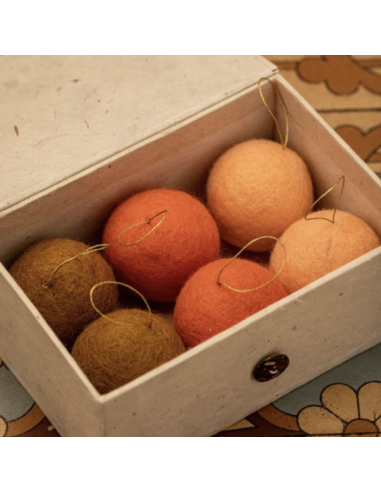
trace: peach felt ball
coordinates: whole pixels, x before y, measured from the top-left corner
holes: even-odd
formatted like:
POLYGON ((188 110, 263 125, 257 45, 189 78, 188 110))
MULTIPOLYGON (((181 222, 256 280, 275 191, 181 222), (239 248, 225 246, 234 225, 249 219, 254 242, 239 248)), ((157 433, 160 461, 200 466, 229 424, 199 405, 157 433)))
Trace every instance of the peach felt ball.
MULTIPOLYGON (((181 291, 176 303, 174 313, 174 327, 184 341, 187 347, 193 347, 215 335, 235 325, 241 321, 273 303, 287 296, 286 288, 276 279, 264 287, 253 292, 241 293, 235 292, 222 285, 218 285, 218 275, 230 259, 224 258, 211 263, 203 267, 190 278, 181 291)), ((253 289, 270 281, 274 276, 269 270, 251 261, 236 258, 222 273, 220 281, 236 289, 243 290, 253 289)))
POLYGON ((217 227, 211 215, 201 202, 185 192, 171 189, 153 189, 134 195, 117 207, 108 220, 103 233, 103 241, 112 246, 103 252, 120 279, 140 291, 147 300, 163 302, 173 302, 189 276, 204 265, 219 258, 220 240, 217 227), (164 211, 149 223, 144 223, 129 229, 118 238, 121 232, 130 226, 147 221, 164 211), (129 246, 119 244, 131 244, 145 237, 151 230, 153 232, 136 244, 129 246))
MULTIPOLYGON (((235 246, 242 247, 254 238, 265 236, 279 237, 290 225, 304 215, 313 202, 313 187, 310 175, 305 163, 295 152, 273 141, 259 139, 246 141, 231 148, 218 159, 212 169, 207 184, 207 204, 216 221, 223 239, 235 246)), ((252 244, 248 249, 254 251, 267 251, 271 249, 274 241, 269 239, 252 244)))
POLYGON ((73 357, 91 382, 101 394, 107 393, 129 382, 185 352, 185 348, 181 339, 170 324, 158 315, 151 315, 144 311, 135 309, 116 311, 108 315, 108 319, 100 318, 91 324, 84 330, 75 343, 72 352, 73 357))
MULTIPOLYGON (((337 210, 333 224, 327 220, 308 220, 302 219, 293 224, 282 236, 281 240, 287 252, 287 261, 284 269, 278 277, 290 293, 294 292, 381 245, 377 235, 364 221, 349 213, 337 210)), ((270 269, 274 272, 279 270, 283 257, 283 251, 277 244, 272 253, 270 261, 270 269)), ((332 220, 334 212, 333 210, 323 210, 309 214, 308 219, 324 218, 332 220)))

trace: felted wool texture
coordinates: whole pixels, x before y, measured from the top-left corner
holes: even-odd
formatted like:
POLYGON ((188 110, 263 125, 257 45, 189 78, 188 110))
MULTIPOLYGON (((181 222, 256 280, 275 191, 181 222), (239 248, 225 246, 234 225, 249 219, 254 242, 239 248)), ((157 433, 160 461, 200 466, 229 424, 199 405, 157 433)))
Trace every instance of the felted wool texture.
POLYGON ((100 393, 104 394, 116 389, 185 352, 185 348, 181 339, 172 326, 160 316, 152 314, 152 323, 150 327, 151 316, 148 312, 135 309, 116 311, 108 315, 111 321, 101 317, 88 326, 75 342, 72 353, 73 357, 94 386, 100 393), (130 324, 128 326, 117 324, 113 321, 130 324))
MULTIPOLYGON (((211 263, 203 267, 190 278, 181 291, 176 303, 174 313, 174 327, 184 341, 187 347, 193 347, 243 320, 279 300, 287 296, 286 288, 276 279, 268 285, 256 291, 247 293, 238 293, 230 290, 226 287, 218 284, 218 274, 230 258, 224 258, 211 263)), ((256 263, 247 260, 235 259, 222 273, 220 281, 239 290, 245 290, 252 289, 264 284, 273 278, 273 274, 267 269, 256 263)))
MULTIPOLYGON (((334 224, 324 220, 308 220, 302 219, 293 224, 282 236, 281 240, 286 249, 287 255, 286 265, 279 278, 290 293, 294 292, 381 245, 380 240, 374 231, 362 220, 351 214, 337 210, 334 224)), ((283 259, 283 249, 277 244, 272 253, 270 260, 270 268, 273 272, 278 271, 283 259)), ((308 218, 315 218, 320 217, 332 220, 334 210, 322 210, 310 214, 308 218)))
MULTIPOLYGON (((207 182, 207 201, 208 207, 216 221, 222 238, 233 245, 241 248, 255 238, 266 236, 279 237, 290 225, 304 215, 313 202, 313 187, 311 178, 305 162, 293 151, 274 141, 255 139, 239 144, 231 148, 218 159, 212 169, 207 182)), ((253 251, 268 251, 273 247, 274 240, 261 240, 247 248, 253 251)))
MULTIPOLYGON (((60 339, 66 346, 71 347, 75 339, 85 326, 99 316, 90 303, 90 291, 93 286, 104 281, 116 281, 111 268, 100 254, 95 252, 79 257, 63 265, 55 274, 49 288, 42 287, 47 284, 56 268, 63 262, 75 256, 89 248, 86 244, 69 239, 61 238, 54 238, 41 241, 27 249, 14 263, 10 269, 10 273, 60 339)), ((116 285, 112 284, 98 287, 94 292, 93 299, 95 304, 102 312, 106 313, 114 309, 117 303, 118 291, 116 285)))
MULTIPOLYGON (((189 276, 204 265, 218 258, 220 249, 220 237, 214 220, 204 205, 198 200, 185 192, 164 188, 150 190, 134 195, 117 207, 110 217, 104 229, 103 240, 112 246, 104 251, 104 255, 122 281, 134 287, 150 301, 173 302, 189 276), (166 218, 147 238, 132 247, 121 246, 117 241, 118 235, 129 226, 148 220, 164 210, 168 211, 166 218)), ((164 216, 160 215, 149 224, 143 224, 130 229, 119 238, 121 243, 130 244, 144 237, 164 216)))

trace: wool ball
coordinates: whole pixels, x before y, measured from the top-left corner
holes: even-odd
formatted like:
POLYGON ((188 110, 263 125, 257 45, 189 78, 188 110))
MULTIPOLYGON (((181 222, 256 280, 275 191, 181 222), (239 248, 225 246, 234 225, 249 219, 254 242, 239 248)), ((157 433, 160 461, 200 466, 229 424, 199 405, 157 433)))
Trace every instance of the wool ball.
MULTIPOLYGON (((253 292, 245 293, 234 292, 222 285, 218 285, 218 275, 230 259, 224 258, 211 263, 203 267, 190 278, 181 291, 176 303, 174 313, 174 327, 184 341, 187 347, 193 347, 215 335, 229 328, 273 303, 287 296, 286 288, 276 279, 266 286, 253 292)), ((255 288, 266 283, 275 276, 266 269, 255 262, 239 259, 235 259, 222 273, 220 281, 238 290, 246 290, 255 288)))
POLYGON ((126 384, 131 381, 185 352, 185 348, 181 339, 170 324, 158 315, 151 315, 145 311, 133 309, 131 310, 119 310, 107 315, 110 320, 99 318, 87 327, 78 338, 73 347, 72 356, 94 386, 101 394, 107 393, 126 384))
MULTIPOLYGON (((63 265, 54 275, 49 287, 45 288, 56 268, 65 261, 81 253, 89 248, 86 244, 69 239, 61 238, 42 240, 26 250, 15 262, 10 268, 10 272, 13 277, 63 343, 70 347, 78 335, 86 325, 98 317, 98 313, 94 309, 90 302, 90 290, 96 284, 105 281, 116 281, 111 268, 99 253, 93 252, 79 257, 63 265)), ((114 309, 117 303, 118 291, 116 285, 111 284, 98 287, 94 293, 93 299, 96 306, 104 313, 114 309)))
MULTIPOLYGON (((337 211, 333 223, 323 220, 308 220, 302 219, 293 224, 282 236, 281 240, 287 252, 287 258, 286 265, 279 278, 290 293, 294 292, 381 245, 380 240, 374 231, 362 220, 347 212, 337 211)), ((282 248, 277 243, 270 259, 270 270, 278 271, 283 258, 282 248)), ((324 218, 332 220, 334 210, 323 210, 309 214, 308 218, 324 218)))
MULTIPOLYGON (((207 184, 207 204, 218 225, 222 238, 237 247, 243 247, 253 239, 264 236, 279 237, 290 225, 304 215, 313 202, 313 187, 311 177, 304 161, 293 151, 273 141, 256 139, 244 142, 232 147, 217 160, 212 169, 207 184)), ((255 251, 267 251, 272 248, 274 241, 269 239, 254 243, 248 249, 255 251)))
POLYGON ((132 196, 116 208, 106 224, 102 240, 112 246, 103 252, 106 258, 112 266, 121 281, 133 286, 149 300, 163 302, 173 302, 189 276, 204 265, 218 258, 220 249, 220 240, 218 230, 214 220, 204 205, 198 200, 185 192, 171 189, 153 189, 132 196), (133 246, 123 246, 118 243, 118 235, 130 226, 147 220, 164 211, 168 211, 163 221, 164 214, 157 216, 150 224, 144 223, 130 229, 120 236, 120 243, 131 244, 142 238, 148 233, 162 220, 161 224, 147 237, 133 246))

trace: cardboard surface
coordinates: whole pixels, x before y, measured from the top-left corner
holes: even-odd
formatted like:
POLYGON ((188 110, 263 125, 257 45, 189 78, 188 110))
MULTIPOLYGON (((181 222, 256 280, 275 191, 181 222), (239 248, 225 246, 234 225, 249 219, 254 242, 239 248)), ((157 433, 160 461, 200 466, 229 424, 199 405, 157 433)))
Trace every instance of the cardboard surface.
POLYGON ((0 212, 74 175, 163 130, 172 126, 254 84, 261 77, 270 76, 276 69, 270 62, 258 56, 193 55, 189 56, 165 55, 130 56, 52 56, 44 55, 24 56, 8 56, 0 57, 0 99, 2 103, 2 117, 0 121, 0 212))

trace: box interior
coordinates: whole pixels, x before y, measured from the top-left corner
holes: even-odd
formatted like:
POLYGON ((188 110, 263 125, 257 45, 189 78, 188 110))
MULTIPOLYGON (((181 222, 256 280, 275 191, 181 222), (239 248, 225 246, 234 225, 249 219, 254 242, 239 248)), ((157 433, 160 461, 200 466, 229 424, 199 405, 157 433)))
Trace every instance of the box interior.
MULTIPOLYGON (((25 354, 38 343, 58 354, 59 369, 55 369, 52 356, 44 356, 39 349, 40 361, 30 368, 39 379, 37 386, 14 363, 12 354, 20 340, 9 331, 10 342, 2 356, 49 417, 64 436, 79 433, 84 417, 75 423, 75 417, 71 411, 62 417, 62 404, 65 400, 62 373, 67 368, 73 375, 70 381, 79 395, 83 389, 83 401, 77 394, 79 407, 84 413, 90 401, 94 403, 94 413, 105 419, 104 427, 98 429, 100 434, 117 435, 160 432, 165 434, 206 435, 219 430, 292 389, 348 357, 348 346, 339 349, 340 335, 330 335, 338 356, 328 363, 329 350, 314 367, 295 378, 295 371, 265 387, 252 386, 251 370, 258 361, 271 353, 283 350, 291 351, 299 367, 314 351, 313 326, 303 327, 294 319, 307 320, 310 316, 311 303, 321 294, 324 306, 331 305, 333 313, 345 304, 352 295, 339 302, 339 292, 353 269, 358 270, 381 256, 377 250, 269 308, 173 361, 108 395, 98 396, 79 375, 77 366, 43 321, 33 309, 6 272, 2 274, 18 299, 25 304, 24 318, 42 332, 35 342, 32 336, 20 352, 25 354), (203 421, 191 419, 184 411, 187 407, 195 412, 203 421), (55 395, 52 402, 46 403, 45 392, 55 395), (210 382, 203 383, 207 374, 212 376, 213 391, 210 382), (157 400, 157 409, 146 410, 157 400), (302 355, 297 355, 297 349, 306 348, 302 355), (168 418, 173 422, 172 430, 168 429, 168 418), (43 374, 41 363, 50 375, 43 374), (242 353, 243 340, 248 349, 242 353), (66 418, 74 422, 72 426, 67 424, 66 418), (329 284, 331 290, 324 294, 329 284)), ((171 130, 129 149, 87 171, 0 214, 0 259, 6 268, 28 246, 46 237, 64 236, 94 244, 99 243, 101 230, 113 208, 131 194, 148 188, 164 186, 182 189, 201 196, 209 168, 221 153, 234 144, 249 138, 274 138, 274 126, 255 86, 171 130)), ((317 196, 327 190, 343 173, 348 178, 341 208, 364 218, 381 237, 381 195, 379 183, 372 174, 316 115, 300 99, 293 90, 281 77, 276 76, 287 105, 290 119, 290 147, 298 151, 308 164, 315 184, 317 196)), ((284 116, 270 84, 263 84, 264 97, 282 123, 284 116)), ((363 344, 359 343, 349 351, 352 355, 379 340, 376 334, 363 344)), ((323 207, 333 207, 340 192, 336 189, 321 203, 323 207)), ((319 336, 326 337, 330 329, 328 324, 319 336)), ((92 433, 95 429, 86 428, 83 432, 92 433)), ((373 305, 374 299, 370 299, 369 310, 373 305)))

